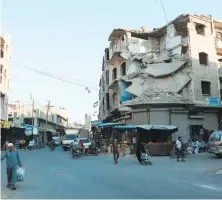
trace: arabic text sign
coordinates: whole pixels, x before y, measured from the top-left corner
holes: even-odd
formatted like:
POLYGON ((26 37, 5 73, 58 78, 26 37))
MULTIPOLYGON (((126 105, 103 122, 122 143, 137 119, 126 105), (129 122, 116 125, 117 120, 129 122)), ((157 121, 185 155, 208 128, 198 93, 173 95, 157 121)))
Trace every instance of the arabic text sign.
POLYGON ((32 135, 32 126, 30 126, 26 125, 25 128, 25 134, 28 135, 32 135))

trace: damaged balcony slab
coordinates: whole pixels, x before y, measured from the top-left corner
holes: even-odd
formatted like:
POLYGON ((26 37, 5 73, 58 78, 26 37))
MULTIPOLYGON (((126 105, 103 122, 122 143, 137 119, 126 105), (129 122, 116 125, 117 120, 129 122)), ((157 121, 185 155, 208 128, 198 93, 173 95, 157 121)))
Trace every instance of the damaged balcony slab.
POLYGON ((140 96, 130 101, 124 102, 123 105, 125 106, 129 106, 145 104, 183 104, 187 105, 187 104, 191 105, 195 104, 184 97, 169 90, 161 90, 163 89, 157 90, 153 90, 149 89, 140 96))
POLYGON ((162 63, 152 64, 148 64, 146 69, 142 70, 142 72, 144 72, 156 78, 160 77, 167 76, 177 71, 184 66, 187 62, 187 61, 176 60, 176 61, 169 63, 162 63))
POLYGON ((131 80, 132 84, 127 88, 125 90, 130 93, 136 96, 140 96, 144 91, 155 88, 161 88, 165 90, 166 90, 169 88, 176 93, 179 93, 184 87, 188 85, 192 78, 185 74, 181 74, 177 73, 179 74, 175 74, 173 78, 172 77, 168 77, 163 79, 155 79, 155 81, 153 81, 152 77, 150 80, 149 78, 143 79, 146 77, 138 77, 131 80))

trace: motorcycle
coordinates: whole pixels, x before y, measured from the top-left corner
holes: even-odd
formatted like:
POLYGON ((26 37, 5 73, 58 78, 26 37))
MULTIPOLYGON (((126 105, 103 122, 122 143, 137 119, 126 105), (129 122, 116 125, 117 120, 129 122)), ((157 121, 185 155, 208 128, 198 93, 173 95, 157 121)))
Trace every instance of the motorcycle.
POLYGON ((79 149, 75 149, 77 150, 72 150, 72 156, 73 158, 77 158, 81 157, 81 150, 79 149))
MULTIPOLYGON (((176 153, 176 147, 175 144, 170 152, 170 158, 176 158, 177 154, 176 153)), ((187 149, 183 148, 183 150, 182 150, 185 158, 186 157, 187 157, 188 152, 187 149)))
POLYGON ((53 141, 50 145, 49 143, 49 147, 51 151, 54 151, 55 149, 55 143, 53 141))
POLYGON ((152 165, 152 163, 149 158, 150 156, 149 157, 149 152, 145 144, 143 144, 144 148, 144 151, 140 150, 141 162, 142 165, 152 165))

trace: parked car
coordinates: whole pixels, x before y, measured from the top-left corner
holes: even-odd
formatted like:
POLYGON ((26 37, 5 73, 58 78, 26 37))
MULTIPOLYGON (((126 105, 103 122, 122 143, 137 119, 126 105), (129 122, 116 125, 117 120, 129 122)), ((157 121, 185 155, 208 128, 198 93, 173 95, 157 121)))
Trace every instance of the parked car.
POLYGON ((214 131, 211 135, 209 139, 209 149, 210 147, 209 151, 210 153, 214 153, 216 156, 221 157, 222 157, 222 131, 214 131))

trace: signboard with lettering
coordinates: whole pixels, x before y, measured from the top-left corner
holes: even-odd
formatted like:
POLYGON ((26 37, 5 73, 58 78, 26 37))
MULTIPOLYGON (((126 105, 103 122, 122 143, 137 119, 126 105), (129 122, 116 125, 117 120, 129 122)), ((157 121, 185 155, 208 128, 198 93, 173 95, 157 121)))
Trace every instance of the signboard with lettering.
POLYGON ((208 99, 208 105, 211 106, 217 106, 215 107, 221 106, 221 104, 219 98, 213 97, 212 97, 208 99))
POLYGON ((25 127, 25 133, 27 136, 32 135, 32 129, 33 131, 32 126, 28 125, 27 125, 25 127))

